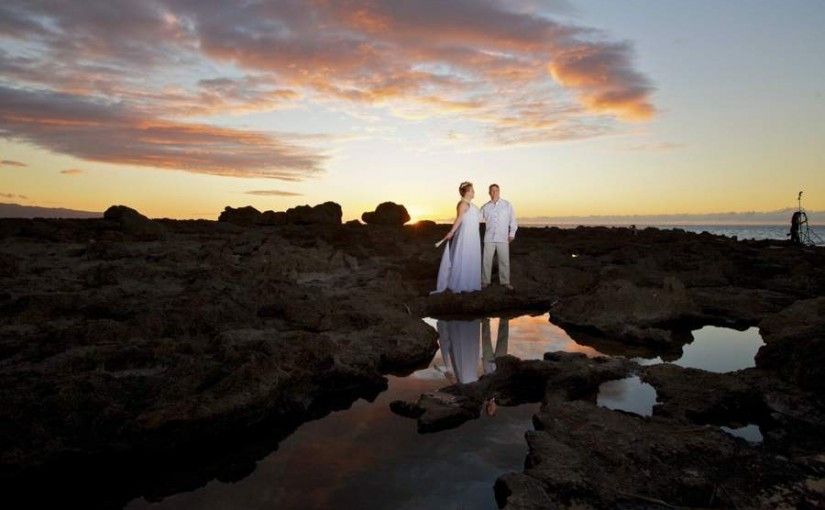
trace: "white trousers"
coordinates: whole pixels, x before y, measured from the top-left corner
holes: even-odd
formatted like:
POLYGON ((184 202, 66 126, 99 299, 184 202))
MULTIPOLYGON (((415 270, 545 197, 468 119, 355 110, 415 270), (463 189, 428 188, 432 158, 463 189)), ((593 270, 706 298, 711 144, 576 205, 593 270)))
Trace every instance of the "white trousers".
POLYGON ((497 255, 498 259, 499 280, 500 284, 505 285, 510 283, 509 242, 484 242, 483 259, 483 266, 482 283, 487 284, 491 284, 491 278, 494 255, 497 255))

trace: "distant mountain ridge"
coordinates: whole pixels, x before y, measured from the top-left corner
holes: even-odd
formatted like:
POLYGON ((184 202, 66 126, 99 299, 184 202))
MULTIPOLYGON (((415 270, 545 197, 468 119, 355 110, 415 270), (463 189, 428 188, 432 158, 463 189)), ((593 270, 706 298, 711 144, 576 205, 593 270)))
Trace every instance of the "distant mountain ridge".
POLYGON ((63 208, 54 208, 31 206, 26 206, 18 204, 4 203, 0 203, 0 218, 68 218, 72 219, 93 218, 99 218, 103 216, 103 212, 96 212, 75 210, 63 208))

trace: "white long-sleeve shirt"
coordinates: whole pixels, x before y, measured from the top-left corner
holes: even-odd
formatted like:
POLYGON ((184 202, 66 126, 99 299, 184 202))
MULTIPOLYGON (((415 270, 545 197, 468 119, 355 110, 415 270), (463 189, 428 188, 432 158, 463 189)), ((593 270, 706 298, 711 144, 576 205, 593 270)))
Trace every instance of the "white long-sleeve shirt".
POLYGON ((486 225, 484 242, 508 242, 508 236, 515 236, 517 229, 517 225, 515 212, 511 204, 507 201, 501 198, 496 202, 490 201, 480 208, 486 225))

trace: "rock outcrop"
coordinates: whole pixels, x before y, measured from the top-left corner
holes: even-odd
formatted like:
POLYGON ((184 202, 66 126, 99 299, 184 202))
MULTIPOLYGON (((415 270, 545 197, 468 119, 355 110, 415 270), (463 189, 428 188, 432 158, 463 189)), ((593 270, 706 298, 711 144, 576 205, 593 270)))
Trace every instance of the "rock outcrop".
POLYGON ((314 206, 304 205, 277 212, 269 210, 262 212, 251 206, 246 206, 238 208, 226 207, 219 217, 218 221, 231 223, 241 226, 266 226, 292 224, 297 225, 341 225, 342 210, 339 204, 332 202, 326 202, 314 206))
POLYGON ((115 205, 107 209, 102 217, 106 220, 117 223, 121 231, 130 236, 144 241, 161 240, 166 237, 166 229, 161 225, 154 222, 134 209, 121 205, 115 205))
POLYGON ((286 210, 286 222, 291 224, 302 225, 340 225, 342 217, 342 210, 339 204, 332 202, 327 202, 314 206, 303 205, 286 210))
POLYGON ((400 226, 406 223, 411 219, 406 208, 402 205, 391 202, 385 202, 378 205, 374 211, 370 212, 364 212, 361 217, 362 221, 367 224, 395 226, 400 226))

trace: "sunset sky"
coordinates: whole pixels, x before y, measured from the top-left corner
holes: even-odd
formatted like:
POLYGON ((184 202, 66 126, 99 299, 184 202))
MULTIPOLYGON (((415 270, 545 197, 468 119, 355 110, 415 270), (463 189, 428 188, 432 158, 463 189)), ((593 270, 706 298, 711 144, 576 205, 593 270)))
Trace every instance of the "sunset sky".
POLYGON ((796 205, 797 191, 805 190, 803 205, 810 211, 825 210, 825 4, 820 0, 563 1, 519 0, 285 0, 230 2, 221 0, 73 1, 3 0, 0 9, 0 202, 103 212, 111 204, 126 204, 151 217, 216 218, 226 205, 278 210, 332 200, 342 204, 346 221, 386 200, 405 204, 414 219, 450 218, 463 180, 476 182, 478 206, 485 202, 487 184, 496 181, 521 217, 772 211, 796 205))

